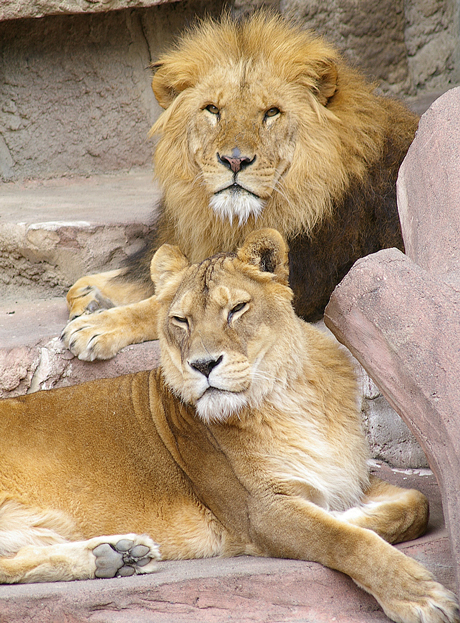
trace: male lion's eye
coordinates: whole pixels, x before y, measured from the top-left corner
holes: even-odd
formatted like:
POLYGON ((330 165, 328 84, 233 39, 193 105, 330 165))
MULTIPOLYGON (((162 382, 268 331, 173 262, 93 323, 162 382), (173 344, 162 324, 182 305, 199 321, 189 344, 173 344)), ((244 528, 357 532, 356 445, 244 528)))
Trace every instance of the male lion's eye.
POLYGON ((269 118, 274 117, 280 114, 280 109, 276 107, 271 107, 273 108, 268 109, 265 114, 265 118, 269 118))
POLYGON ((212 114, 217 115, 219 114, 219 110, 215 105, 211 104, 210 104, 206 106, 205 109, 212 114))

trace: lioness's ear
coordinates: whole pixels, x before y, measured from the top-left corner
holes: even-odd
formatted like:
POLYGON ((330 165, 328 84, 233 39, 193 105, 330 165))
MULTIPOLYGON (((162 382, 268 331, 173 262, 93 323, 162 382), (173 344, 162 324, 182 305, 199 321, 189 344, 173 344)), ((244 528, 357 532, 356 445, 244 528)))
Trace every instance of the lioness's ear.
POLYGON ((152 89, 158 102, 162 108, 167 109, 177 96, 184 90, 192 85, 191 76, 191 67, 185 67, 183 63, 166 60, 153 63, 149 66, 156 72, 152 80, 152 89))
POLYGON ((277 230, 271 229, 261 229, 250 234, 246 239, 243 245, 238 251, 237 255, 240 260, 244 262, 258 267, 260 271, 264 272, 273 273, 280 282, 287 284, 289 272, 288 267, 288 248, 282 236, 277 230))
POLYGON ((180 250, 179 247, 167 244, 164 244, 157 250, 152 259, 150 269, 151 278, 155 285, 156 289, 160 288, 173 276, 188 267, 189 263, 187 259, 180 250))

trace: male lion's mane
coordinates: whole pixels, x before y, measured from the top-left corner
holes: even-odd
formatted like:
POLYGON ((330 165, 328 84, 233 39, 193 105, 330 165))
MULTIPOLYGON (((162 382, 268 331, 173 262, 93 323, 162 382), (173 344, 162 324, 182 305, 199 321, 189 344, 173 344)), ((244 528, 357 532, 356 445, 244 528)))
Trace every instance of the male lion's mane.
MULTIPOLYGON (((155 233, 145 250, 129 261, 129 272, 134 280, 149 279, 148 267, 153 253, 164 242, 178 244, 193 262, 218 252, 234 250, 254 228, 275 227, 287 238, 290 249, 291 282, 295 295, 294 303, 297 313, 309 320, 318 319, 332 291, 357 258, 387 247, 403 248, 396 203, 395 183, 399 166, 415 133, 418 119, 395 100, 376 95, 375 88, 341 58, 337 51, 322 39, 275 16, 261 12, 239 23, 226 16, 218 22, 207 20, 186 32, 172 51, 163 54, 155 65, 156 72, 152 85, 158 101, 165 109, 150 132, 156 136, 155 174, 164 192, 155 233), (285 99, 296 122, 291 139, 294 144, 293 156, 258 218, 251 214, 244 223, 221 218, 210 208, 210 198, 204 187, 200 170, 191 153, 198 148, 193 144, 197 94, 211 69, 220 66, 229 80, 260 66, 261 73, 272 75, 274 84, 281 80, 290 86, 285 99)), ((286 144, 279 144, 277 148, 281 155, 286 144)))

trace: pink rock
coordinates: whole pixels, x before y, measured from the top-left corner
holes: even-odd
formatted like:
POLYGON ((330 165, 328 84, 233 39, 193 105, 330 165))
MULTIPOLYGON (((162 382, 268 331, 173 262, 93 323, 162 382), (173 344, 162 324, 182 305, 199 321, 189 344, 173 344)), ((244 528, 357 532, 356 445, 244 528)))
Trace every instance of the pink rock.
POLYGON ((440 485, 445 513, 457 572, 457 583, 460 583, 460 387, 458 381, 460 375, 460 89, 453 89, 435 102, 421 120, 418 132, 402 166, 398 182, 398 201, 407 256, 394 249, 385 250, 358 261, 333 294, 325 314, 325 323, 356 357, 374 380, 390 403, 408 425, 424 450, 440 485))

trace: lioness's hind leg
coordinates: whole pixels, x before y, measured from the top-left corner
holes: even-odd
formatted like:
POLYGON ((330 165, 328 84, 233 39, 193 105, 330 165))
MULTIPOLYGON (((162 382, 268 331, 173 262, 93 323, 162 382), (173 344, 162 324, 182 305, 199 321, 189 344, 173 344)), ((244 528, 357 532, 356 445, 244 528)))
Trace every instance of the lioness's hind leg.
POLYGON ((123 535, 97 537, 88 540, 41 546, 24 546, 14 556, 0 558, 0 583, 27 583, 78 580, 97 578, 108 578, 138 574, 150 573, 156 569, 156 562, 160 557, 158 546, 148 537, 144 535, 127 534, 123 535))
POLYGON ((420 492, 414 489, 405 489, 390 484, 372 475, 369 487, 366 491, 362 503, 359 507, 352 508, 342 513, 336 513, 337 517, 354 525, 373 530, 389 543, 396 543, 414 539, 422 535, 426 531, 429 515, 429 507, 427 498, 420 492))

